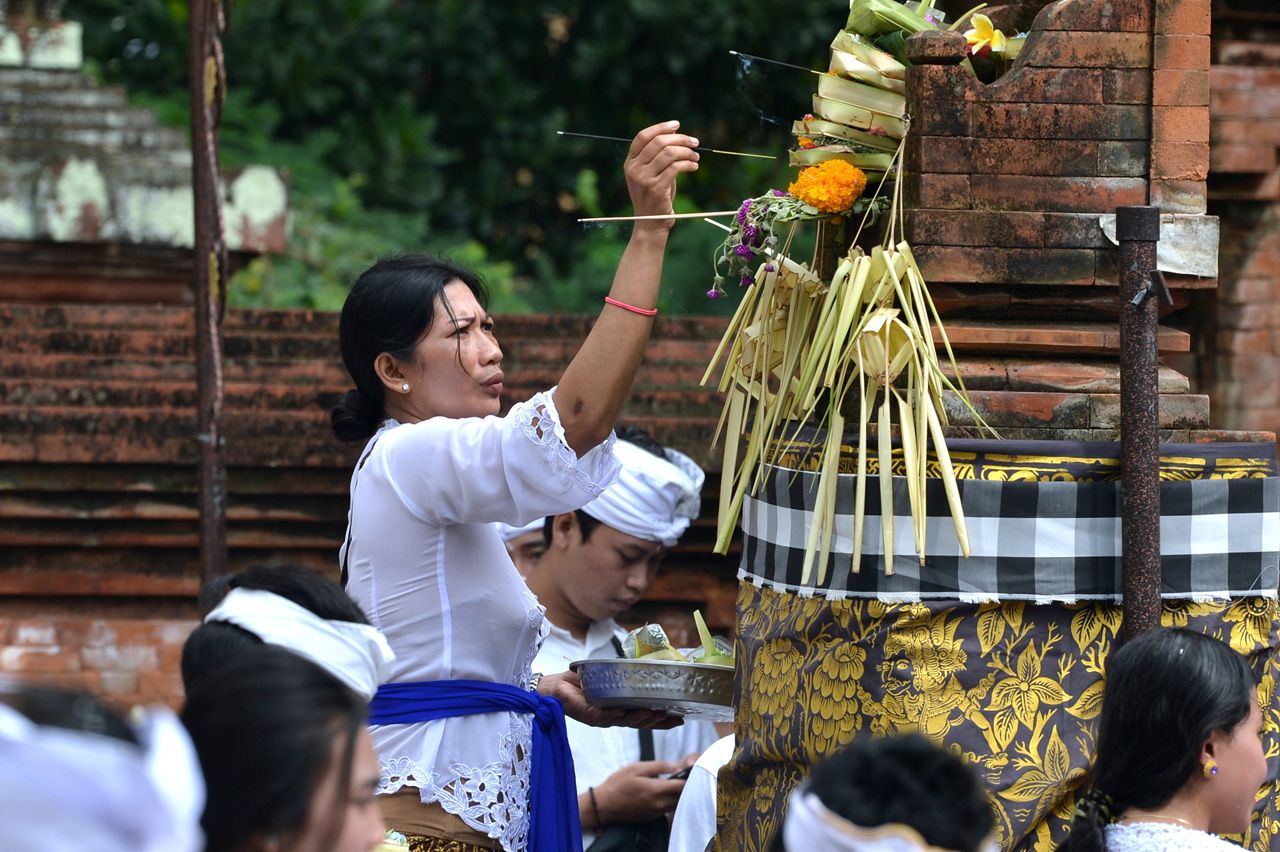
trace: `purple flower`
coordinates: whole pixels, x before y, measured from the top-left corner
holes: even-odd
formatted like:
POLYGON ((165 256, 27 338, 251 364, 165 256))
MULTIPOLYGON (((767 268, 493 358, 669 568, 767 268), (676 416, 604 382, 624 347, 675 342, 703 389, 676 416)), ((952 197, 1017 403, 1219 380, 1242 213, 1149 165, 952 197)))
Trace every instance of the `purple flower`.
POLYGON ((755 224, 748 223, 743 226, 742 242, 757 246, 761 230, 755 224))
POLYGON ((752 281, 752 276, 745 274, 741 276, 740 282, 740 286, 745 286, 749 285, 752 281))
POLYGON ((752 207, 753 199, 747 198, 741 205, 736 215, 737 221, 741 224, 745 224, 748 215, 752 207))
POLYGON ((748 245, 740 243, 734 247, 734 253, 738 256, 743 258, 750 259, 754 257, 755 253, 754 249, 748 245))
POLYGON ((713 288, 707 291, 706 294, 707 298, 712 299, 716 299, 721 297, 722 293, 718 290, 713 288))
POLYGON ((790 193, 777 189, 770 190, 775 197, 787 197, 790 193))
POLYGON ((766 272, 775 272, 775 266, 771 263, 767 263, 763 266, 766 272))

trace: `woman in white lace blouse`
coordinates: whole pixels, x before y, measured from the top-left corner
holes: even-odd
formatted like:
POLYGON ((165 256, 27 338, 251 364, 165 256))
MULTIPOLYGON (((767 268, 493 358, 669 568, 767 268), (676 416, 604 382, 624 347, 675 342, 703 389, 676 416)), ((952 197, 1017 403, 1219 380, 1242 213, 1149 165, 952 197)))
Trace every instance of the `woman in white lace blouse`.
MULTIPOLYGON (((397 656, 391 683, 381 689, 370 710, 382 772, 379 788, 389 826, 404 832, 415 849, 543 850, 580 835, 566 813, 550 811, 551 786, 567 781, 555 741, 558 706, 538 696, 553 696, 571 716, 591 724, 662 724, 654 714, 588 709, 574 674, 533 679, 530 665, 547 630, 540 606, 516 571, 492 522, 516 524, 578 508, 595 498, 615 475, 612 427, 631 386, 650 333, 671 220, 636 222, 601 315, 557 386, 497 416, 503 386, 502 357, 480 283, 470 271, 431 258, 409 257, 379 262, 359 278, 344 306, 339 329, 344 360, 356 386, 333 414, 334 431, 343 441, 367 441, 353 474, 347 539, 340 554, 347 590, 389 640, 397 656)), ((671 213, 677 175, 697 169, 697 140, 679 133, 676 121, 642 130, 630 147, 623 171, 637 216, 671 213)))
POLYGON ((1083 792, 1066 841, 1058 847, 1060 852, 1209 852, 1241 848, 1215 835, 1247 832, 1256 795, 1268 772, 1261 740, 1261 713, 1249 663, 1223 642, 1186 630, 1156 629, 1129 642, 1109 657, 1092 784, 1083 792))

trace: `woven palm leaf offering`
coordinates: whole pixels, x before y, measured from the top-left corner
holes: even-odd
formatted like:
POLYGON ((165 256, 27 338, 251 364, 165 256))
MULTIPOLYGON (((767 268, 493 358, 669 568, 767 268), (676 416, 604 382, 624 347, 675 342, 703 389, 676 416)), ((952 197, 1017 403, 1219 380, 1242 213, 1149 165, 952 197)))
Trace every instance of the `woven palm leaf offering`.
MULTIPOLYGON (((901 107, 905 66, 871 38, 917 31, 901 26, 900 15, 911 16, 910 28, 934 27, 928 1, 914 12, 891 0, 854 0, 850 23, 864 11, 866 35, 848 28, 833 41, 831 75, 820 75, 814 111, 792 127, 798 142, 791 164, 807 164, 785 192, 777 190, 744 201, 717 254, 715 283, 708 296, 724 296, 726 280, 739 283, 743 296, 702 380, 706 386, 719 370, 718 390, 728 395, 715 438, 725 440, 716 552, 726 552, 746 496, 758 492, 767 477, 770 448, 811 426, 824 429, 814 516, 806 540, 802 582, 825 581, 833 533, 842 437, 856 420, 858 431, 851 571, 860 571, 866 496, 869 433, 874 430, 881 507, 893 507, 893 433, 897 432, 914 530, 913 548, 923 565, 926 543, 926 482, 932 445, 962 554, 969 556, 968 537, 955 476, 944 438, 943 390, 952 391, 982 429, 995 436, 969 400, 942 322, 903 232, 904 210, 896 173, 909 120, 901 107), (867 253, 855 239, 828 282, 815 274, 816 262, 801 263, 788 256, 798 226, 842 216, 860 217, 859 235, 880 216, 888 216, 883 239, 867 253), (832 76, 858 87, 834 87, 826 81, 832 76), (942 369, 939 346, 950 365, 950 375, 942 369), (886 14, 899 23, 885 25, 886 14)), ((892 573, 895 548, 892 508, 880 513, 885 573, 892 573)))

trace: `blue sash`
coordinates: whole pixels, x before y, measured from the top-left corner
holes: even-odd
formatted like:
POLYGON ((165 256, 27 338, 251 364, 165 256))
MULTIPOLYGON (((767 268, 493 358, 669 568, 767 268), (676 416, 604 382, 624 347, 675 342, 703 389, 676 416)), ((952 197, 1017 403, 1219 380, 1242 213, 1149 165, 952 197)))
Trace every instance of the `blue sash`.
POLYGON ((583 849, 573 764, 568 744, 563 709, 557 700, 506 684, 467 680, 442 681, 387 683, 379 688, 370 705, 369 723, 376 725, 417 723, 494 712, 512 712, 533 715, 528 852, 564 852, 583 849))

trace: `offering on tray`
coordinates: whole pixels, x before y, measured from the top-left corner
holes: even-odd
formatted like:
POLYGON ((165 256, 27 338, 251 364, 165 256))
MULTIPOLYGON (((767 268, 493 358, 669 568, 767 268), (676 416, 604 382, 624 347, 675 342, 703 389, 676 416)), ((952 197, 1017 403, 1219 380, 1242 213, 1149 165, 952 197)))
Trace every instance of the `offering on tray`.
POLYGON ((660 625, 648 624, 630 632, 623 642, 623 658, 599 658, 574 662, 569 668, 580 676, 584 695, 588 703, 596 706, 652 709, 683 717, 713 721, 732 721, 734 663, 732 643, 722 637, 712 636, 699 611, 694 616, 701 643, 700 647, 682 650, 674 648, 660 625))
POLYGON ((630 659, 645 660, 663 660, 683 662, 687 659, 672 646, 662 627, 656 624, 647 624, 628 633, 623 642, 624 656, 630 659))
POLYGON ((701 644, 698 648, 680 650, 673 646, 662 627, 656 624, 647 624, 630 632, 623 641, 624 658, 636 660, 651 660, 677 662, 692 662, 710 665, 726 666, 732 668, 734 664, 732 643, 723 637, 713 637, 699 611, 695 610, 694 619, 701 644))

